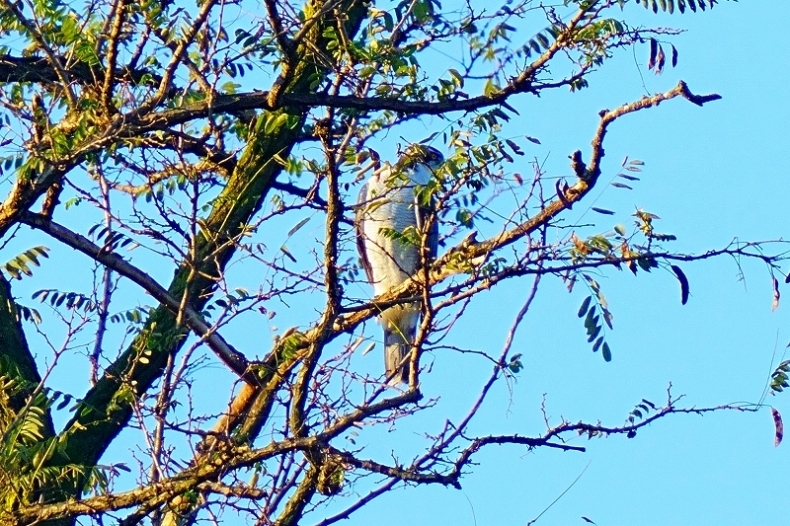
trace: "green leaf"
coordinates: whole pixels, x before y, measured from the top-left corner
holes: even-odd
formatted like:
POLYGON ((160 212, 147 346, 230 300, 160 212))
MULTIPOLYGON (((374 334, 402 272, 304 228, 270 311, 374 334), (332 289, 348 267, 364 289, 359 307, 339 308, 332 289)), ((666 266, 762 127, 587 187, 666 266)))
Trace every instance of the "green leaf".
POLYGON ((515 142, 509 139, 506 139, 505 141, 515 154, 521 156, 525 155, 523 151, 515 142))
POLYGON ((612 322, 613 316, 609 310, 605 308, 602 309, 603 313, 603 317, 606 324, 609 328, 613 330, 613 327, 612 322))
POLYGON ((287 237, 289 238, 299 230, 306 224, 310 221, 310 217, 306 217, 300 221, 287 232, 287 237))
POLYGON ((290 251, 285 244, 280 247, 280 251, 288 257, 292 262, 296 263, 298 261, 297 260, 290 251))
POLYGON ((584 323, 585 328, 587 329, 588 333, 592 331, 597 324, 595 318, 595 314, 596 308, 594 305, 587 313, 584 323))
POLYGON ((456 216, 456 220, 463 226, 467 228, 472 228, 474 225, 474 217, 473 212, 467 209, 463 208, 457 211, 456 216))
POLYGON ((642 255, 637 259, 637 263, 645 272, 650 272, 650 269, 658 266, 654 258, 648 256, 642 255))
POLYGON ((274 116, 269 113, 265 113, 264 132, 268 135, 272 134, 272 133, 276 128, 277 124, 277 120, 274 116))
POLYGON ((239 28, 238 27, 235 31, 235 44, 238 44, 243 40, 250 37, 250 35, 246 30, 239 28))
POLYGON ((484 86, 483 92, 486 97, 492 97, 500 91, 500 87, 495 83, 493 79, 489 78, 486 82, 484 86))
POLYGON ((687 303, 689 295, 689 283, 687 278, 683 272, 679 267, 675 265, 671 265, 672 270, 676 276, 680 284, 681 288, 681 302, 684 306, 687 303))
POLYGON ((615 213, 616 212, 606 209, 604 209, 596 207, 591 207, 591 210, 598 213, 606 215, 614 215, 615 213))
POLYGON ((450 69, 448 70, 449 74, 453 77, 454 82, 459 88, 463 88, 464 86, 464 80, 463 76, 456 70, 454 69, 450 69))
POLYGON ((580 307, 577 316, 580 318, 584 317, 590 305, 592 298, 593 297, 589 296, 585 298, 580 307))
POLYGON ((64 399, 56 406, 56 410, 61 410, 63 409, 70 404, 73 398, 72 396, 68 394, 64 394, 64 399))
POLYGON ((618 174, 617 177, 623 178, 628 180, 631 181, 638 181, 641 179, 638 177, 626 174, 620 173, 622 174, 618 174))
POLYGON ((612 358, 612 356, 610 348, 608 344, 609 343, 604 342, 603 345, 602 351, 602 355, 605 361, 610 362, 612 358))

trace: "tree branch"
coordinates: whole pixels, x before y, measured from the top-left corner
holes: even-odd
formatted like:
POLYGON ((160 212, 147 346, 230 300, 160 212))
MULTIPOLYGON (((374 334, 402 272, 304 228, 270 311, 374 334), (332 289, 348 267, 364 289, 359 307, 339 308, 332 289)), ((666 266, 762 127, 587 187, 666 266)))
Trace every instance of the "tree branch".
POLYGON ((244 355, 233 347, 207 322, 203 319, 202 315, 189 306, 182 306, 180 300, 172 295, 147 274, 125 260, 119 255, 95 244, 86 238, 41 215, 26 211, 20 218, 22 223, 42 231, 66 245, 86 255, 122 276, 134 282, 150 294, 153 298, 176 314, 183 313, 182 319, 189 328, 204 340, 209 347, 230 369, 247 382, 257 386, 258 380, 244 355))

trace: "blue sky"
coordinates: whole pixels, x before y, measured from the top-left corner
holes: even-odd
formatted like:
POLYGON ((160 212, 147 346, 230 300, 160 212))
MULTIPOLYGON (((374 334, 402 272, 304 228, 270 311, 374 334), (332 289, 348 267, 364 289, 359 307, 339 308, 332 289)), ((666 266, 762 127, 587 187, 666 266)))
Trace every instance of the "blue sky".
MULTIPOLYGON (((564 91, 514 101, 522 116, 508 124, 513 134, 538 137, 542 145, 529 145, 526 158, 545 159, 548 176, 570 176, 567 155, 579 148, 586 158, 600 111, 672 87, 683 78, 696 93, 718 92, 724 99, 699 108, 679 98, 619 120, 609 129, 602 184, 615 175, 624 156, 645 161, 642 180, 629 192, 601 184, 592 197, 566 216, 568 223, 596 221, 597 228, 579 234, 607 230, 619 222, 633 229, 632 211, 639 206, 662 217, 656 227, 679 237, 670 247, 682 252, 700 252, 738 240, 775 240, 787 235, 788 208, 784 202, 790 110, 786 101, 790 77, 784 34, 790 15, 780 2, 724 2, 709 13, 654 15, 632 5, 626 9, 630 21, 689 30, 671 41, 680 49, 679 65, 657 77, 646 70, 647 49, 625 50, 590 78, 590 88, 575 94, 564 91), (617 211, 611 218, 589 212, 589 205, 617 211)), ((662 404, 669 382, 686 407, 760 400, 773 362, 778 362, 789 339, 787 304, 772 312, 770 278, 762 265, 744 261, 745 281, 740 281, 734 261, 722 259, 682 265, 690 281, 691 299, 682 307, 677 280, 668 272, 639 273, 606 271, 599 277, 614 316, 614 330, 606 334, 615 358, 608 364, 591 351, 576 311, 585 295, 581 287, 569 294, 560 280, 546 279, 513 347, 523 354, 524 369, 510 385, 499 384, 470 431, 481 435, 511 432, 532 436, 543 431, 542 399, 553 424, 562 418, 619 425, 643 397, 662 404)), ((458 490, 438 487, 401 488, 375 501, 342 524, 518 525, 536 517, 579 477, 578 481, 536 524, 584 524, 583 515, 600 525, 748 525, 775 522, 787 494, 781 476, 789 469, 787 445, 774 448, 771 413, 766 409, 754 414, 732 413, 668 417, 639 432, 636 438, 574 439, 570 443, 587 447, 586 454, 495 445, 481 452, 458 490)), ((466 356, 438 350, 428 356, 434 368, 421 379, 426 398, 439 397, 439 405, 392 430, 364 430, 357 442, 367 445, 365 454, 387 462, 389 450, 396 449, 405 457, 420 450, 418 431, 437 431, 446 418, 457 419, 467 410, 489 368, 466 356)), ((528 291, 527 281, 512 281, 480 296, 448 341, 496 352, 528 291)), ((231 341, 250 355, 266 353, 273 333, 315 316, 282 312, 271 322, 254 319, 258 332, 240 327, 229 333, 231 341)), ((41 288, 84 289, 90 273, 40 272, 14 289, 19 297, 41 288)), ((200 372, 223 387, 195 394, 222 408, 231 379, 218 364, 200 372)), ((398 136, 423 137, 443 126, 438 120, 427 120, 386 138, 380 151, 393 157, 398 136)), ((324 231, 318 215, 288 244, 310 246, 324 231)), ((235 286, 260 283, 259 270, 238 265, 229 272, 235 286)), ((84 361, 77 360, 72 368, 56 371, 52 386, 66 386, 84 372, 84 361)), ((380 348, 353 359, 365 371, 380 367, 380 348)), ((106 457, 119 460, 140 436, 133 430, 106 457)), ((6 253, 38 242, 52 246, 52 242, 36 234, 13 241, 6 253)), ((126 283, 122 287, 128 307, 148 300, 126 283)), ((781 395, 766 401, 790 415, 790 402, 781 395)), ((272 240, 271 248, 286 240, 285 231, 301 217, 284 219, 282 240, 272 240)), ((165 284, 173 269, 160 266, 153 275, 165 284)), ((436 53, 436 63, 453 67, 449 57, 436 53)), ((321 520, 323 512, 307 516, 304 525, 321 520)), ((376 337, 380 328, 370 322, 365 333, 376 337)), ((138 251, 135 262, 144 265, 146 256, 138 251)), ((531 173, 526 163, 515 171, 531 173)), ((329 505, 339 511, 342 501, 329 505)))

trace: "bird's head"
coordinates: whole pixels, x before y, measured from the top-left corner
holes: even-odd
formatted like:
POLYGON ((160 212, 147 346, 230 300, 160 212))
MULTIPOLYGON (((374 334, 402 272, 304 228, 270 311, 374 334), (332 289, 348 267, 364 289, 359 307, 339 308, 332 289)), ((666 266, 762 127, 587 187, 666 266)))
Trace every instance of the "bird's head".
POLYGON ((417 184, 424 185, 431 179, 432 173, 438 169, 444 161, 444 157, 440 151, 432 147, 420 144, 411 144, 406 149, 401 157, 395 165, 393 173, 400 174, 413 182, 417 184))
POLYGON ((420 144, 410 144, 404 152, 402 157, 397 161, 396 168, 401 170, 421 165, 425 165, 433 171, 443 164, 444 158, 441 152, 433 147, 420 144))

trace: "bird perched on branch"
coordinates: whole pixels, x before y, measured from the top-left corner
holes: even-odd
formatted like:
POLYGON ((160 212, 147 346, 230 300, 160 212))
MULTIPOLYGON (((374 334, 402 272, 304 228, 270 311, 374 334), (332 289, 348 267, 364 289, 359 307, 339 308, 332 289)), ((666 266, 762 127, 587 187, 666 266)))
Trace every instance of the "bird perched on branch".
MULTIPOLYGON (((433 215, 431 200, 420 196, 420 188, 430 182, 434 172, 443 162, 443 155, 433 147, 412 144, 394 166, 387 164, 373 174, 363 186, 359 196, 355 222, 358 248, 363 267, 376 295, 380 295, 410 278, 421 265, 420 253, 424 242, 427 258, 435 257, 438 239, 438 224, 433 215)), ((408 382, 409 364, 406 358, 415 339, 421 309, 416 301, 394 306, 382 311, 378 318, 384 329, 385 363, 387 377, 393 382, 408 382)))

